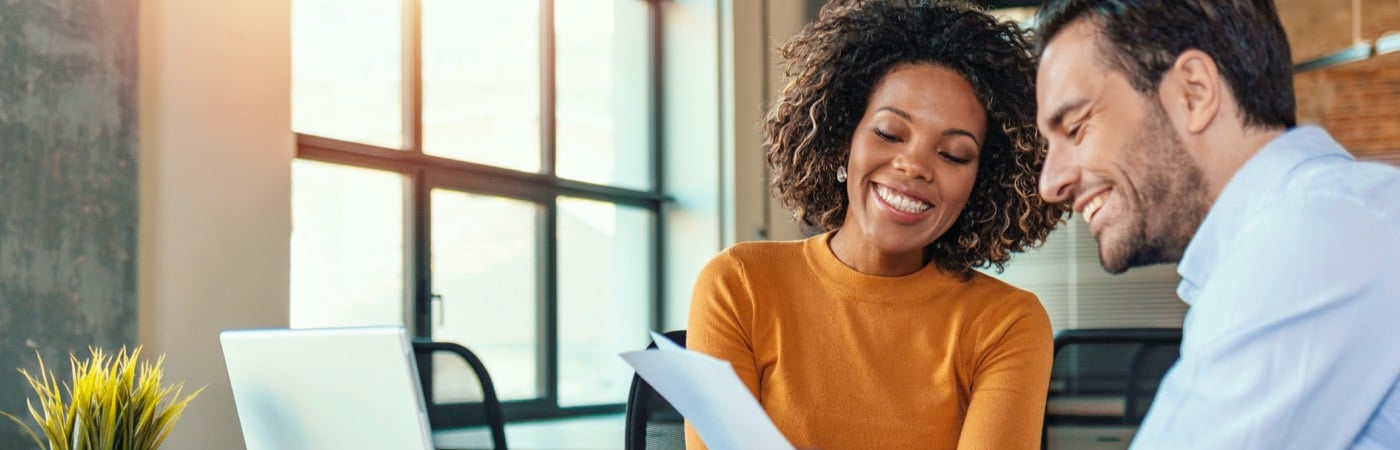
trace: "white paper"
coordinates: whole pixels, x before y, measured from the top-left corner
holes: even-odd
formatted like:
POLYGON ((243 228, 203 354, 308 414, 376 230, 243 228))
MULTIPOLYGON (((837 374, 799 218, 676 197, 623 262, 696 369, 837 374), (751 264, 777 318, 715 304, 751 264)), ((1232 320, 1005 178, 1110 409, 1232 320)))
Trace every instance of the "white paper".
POLYGON ((669 402, 695 429, 707 446, 713 450, 794 450, 793 446, 784 437, 736 374, 728 362, 682 348, 660 334, 651 332, 658 349, 628 352, 620 355, 649 384, 669 402))

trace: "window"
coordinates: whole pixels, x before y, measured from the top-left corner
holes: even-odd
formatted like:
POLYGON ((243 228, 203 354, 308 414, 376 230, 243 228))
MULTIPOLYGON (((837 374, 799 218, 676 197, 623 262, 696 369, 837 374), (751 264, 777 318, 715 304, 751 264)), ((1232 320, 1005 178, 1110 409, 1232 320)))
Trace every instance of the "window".
MULTIPOLYGON (((460 343, 482 356, 511 420, 622 411, 632 373, 616 354, 646 346, 647 330, 660 327, 662 196, 656 123, 658 11, 654 0, 489 1, 485 0, 297 0, 293 1, 293 118, 298 141, 294 175, 293 286, 291 320, 294 327, 406 324, 417 337, 460 343)), ((454 368, 431 365, 419 368, 434 379, 436 402, 472 401, 465 388, 453 388, 454 368)))

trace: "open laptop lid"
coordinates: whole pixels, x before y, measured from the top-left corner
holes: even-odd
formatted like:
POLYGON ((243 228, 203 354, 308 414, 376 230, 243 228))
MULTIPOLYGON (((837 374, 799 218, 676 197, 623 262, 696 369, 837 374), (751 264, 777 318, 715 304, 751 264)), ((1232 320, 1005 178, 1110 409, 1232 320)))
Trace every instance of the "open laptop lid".
POLYGON ((365 327, 359 328, 233 330, 221 332, 220 337, 246 445, 249 450, 320 449, 335 450, 434 449, 411 344, 403 327, 365 327))

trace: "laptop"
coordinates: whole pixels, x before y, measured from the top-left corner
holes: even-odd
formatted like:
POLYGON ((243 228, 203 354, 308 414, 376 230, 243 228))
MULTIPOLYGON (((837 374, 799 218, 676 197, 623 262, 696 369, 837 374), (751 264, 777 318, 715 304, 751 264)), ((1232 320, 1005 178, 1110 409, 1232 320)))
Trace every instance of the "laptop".
POLYGON ((337 450, 434 449, 411 344, 404 327, 363 327, 356 328, 227 330, 219 334, 246 446, 250 450, 337 450))

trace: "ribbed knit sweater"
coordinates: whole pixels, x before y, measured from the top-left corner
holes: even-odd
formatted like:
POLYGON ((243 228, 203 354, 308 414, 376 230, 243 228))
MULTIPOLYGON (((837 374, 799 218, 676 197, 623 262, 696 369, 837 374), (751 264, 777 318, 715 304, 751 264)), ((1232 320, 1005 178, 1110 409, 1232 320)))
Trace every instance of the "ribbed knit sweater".
MULTIPOLYGON (((978 272, 967 281, 930 263, 914 274, 887 278, 863 274, 842 264, 829 249, 830 232, 801 241, 742 243, 723 251, 706 265, 696 281, 690 311, 687 342, 690 349, 728 361, 783 433, 796 447, 826 450, 867 449, 974 449, 1007 450, 1038 448, 1052 360, 1052 329, 1045 311, 1034 295, 978 272)), ((705 449, 694 430, 687 427, 687 449, 705 449)))

